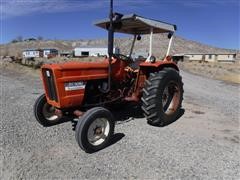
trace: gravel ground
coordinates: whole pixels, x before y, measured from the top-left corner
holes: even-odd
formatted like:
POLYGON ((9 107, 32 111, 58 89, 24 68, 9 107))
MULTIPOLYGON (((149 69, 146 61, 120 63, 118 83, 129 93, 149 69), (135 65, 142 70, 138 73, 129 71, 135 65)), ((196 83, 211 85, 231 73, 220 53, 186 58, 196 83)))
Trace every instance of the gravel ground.
POLYGON ((39 78, 28 76, 4 69, 0 69, 1 91, 0 101, 1 105, 1 162, 0 166, 1 172, 1 179, 95 179, 209 179, 240 179, 239 124, 239 104, 240 100, 239 93, 239 86, 228 84, 222 82, 182 72, 185 94, 183 106, 185 113, 175 122, 163 128, 155 127, 148 125, 145 118, 138 118, 135 113, 133 118, 128 119, 121 113, 116 113, 117 119, 126 119, 117 122, 115 131, 116 142, 110 146, 94 154, 87 154, 80 150, 75 140, 75 135, 70 122, 47 128, 41 127, 34 118, 32 107, 35 100, 43 91, 39 78))

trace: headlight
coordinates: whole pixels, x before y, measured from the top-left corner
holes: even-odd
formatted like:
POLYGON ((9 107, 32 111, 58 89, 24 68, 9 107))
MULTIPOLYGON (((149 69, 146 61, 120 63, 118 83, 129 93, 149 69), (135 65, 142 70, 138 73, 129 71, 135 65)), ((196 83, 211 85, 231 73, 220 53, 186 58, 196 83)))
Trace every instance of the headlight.
POLYGON ((64 84, 65 88, 65 91, 78 90, 85 89, 86 83, 82 81, 78 81, 80 82, 68 82, 64 84))

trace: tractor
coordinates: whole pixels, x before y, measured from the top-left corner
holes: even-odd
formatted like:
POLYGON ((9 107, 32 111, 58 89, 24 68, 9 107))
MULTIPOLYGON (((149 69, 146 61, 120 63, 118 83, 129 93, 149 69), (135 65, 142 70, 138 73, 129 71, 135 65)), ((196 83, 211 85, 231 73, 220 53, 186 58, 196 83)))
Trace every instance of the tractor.
POLYGON ((172 122, 177 118, 180 112, 183 96, 183 84, 177 65, 169 54, 173 39, 176 29, 176 25, 156 20, 146 18, 135 14, 125 15, 113 12, 113 1, 110 0, 110 9, 109 18, 96 22, 95 25, 108 31, 108 56, 96 62, 70 62, 54 64, 44 64, 41 68, 41 74, 45 93, 36 100, 34 107, 34 114, 36 119, 42 126, 46 127, 58 124, 62 122, 67 118, 74 118, 78 119, 75 129, 75 137, 81 149, 88 153, 96 152, 108 146, 114 133, 115 121, 114 116, 111 112, 108 107, 121 104, 134 102, 139 104, 147 120, 148 124, 155 126, 163 126, 172 122), (133 36, 133 40, 128 55, 118 54, 113 54, 114 42, 114 33, 125 33, 133 36), (157 33, 165 33, 169 40, 168 48, 165 57, 161 60, 157 60, 152 51, 153 37, 157 33), (149 34, 149 48, 148 57, 144 59, 133 59, 132 55, 136 39, 141 41, 141 35, 149 34))

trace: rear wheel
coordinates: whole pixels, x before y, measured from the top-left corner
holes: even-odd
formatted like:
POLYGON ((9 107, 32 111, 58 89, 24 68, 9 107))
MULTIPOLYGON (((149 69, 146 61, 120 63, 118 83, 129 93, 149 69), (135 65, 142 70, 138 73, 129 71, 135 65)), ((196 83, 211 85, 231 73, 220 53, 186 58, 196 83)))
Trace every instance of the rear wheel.
POLYGON ((47 100, 45 94, 43 94, 37 99, 34 105, 34 114, 36 119, 41 125, 46 126, 50 126, 58 124, 61 120, 62 122, 62 118, 56 115, 55 111, 56 111, 55 107, 54 107, 47 103, 47 100))
POLYGON ((89 110, 80 118, 77 124, 76 129, 75 136, 80 148, 86 152, 90 153, 95 152, 106 147, 109 143, 110 139, 114 132, 114 128, 115 124, 114 119, 111 113, 106 109, 101 107, 97 107, 89 110))
POLYGON ((145 81, 145 86, 143 90, 142 103, 142 109, 147 119, 149 124, 153 125, 162 126, 166 125, 172 122, 176 119, 180 112, 181 105, 183 97, 183 87, 182 78, 176 70, 172 68, 165 68, 160 71, 155 73, 151 73, 149 79, 145 81))

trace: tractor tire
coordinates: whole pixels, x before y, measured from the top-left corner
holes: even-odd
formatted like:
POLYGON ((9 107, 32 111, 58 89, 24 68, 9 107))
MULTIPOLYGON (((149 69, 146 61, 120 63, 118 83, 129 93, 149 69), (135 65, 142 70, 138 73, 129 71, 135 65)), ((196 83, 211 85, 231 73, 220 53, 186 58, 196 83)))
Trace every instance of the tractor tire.
POLYGON ((147 119, 148 123, 155 126, 164 126, 169 124, 176 120, 177 116, 179 115, 182 102, 183 98, 183 86, 182 79, 177 70, 170 68, 165 68, 159 72, 151 73, 149 77, 145 82, 145 86, 143 89, 143 95, 141 99, 142 101, 142 109, 144 114, 147 119))
POLYGON ((62 117, 58 117, 55 113, 55 108, 49 104, 48 105, 47 100, 45 94, 40 95, 42 96, 37 97, 39 98, 35 101, 34 108, 34 114, 36 119, 42 126, 46 127, 55 125, 61 122, 63 118, 62 117))
POLYGON ((100 107, 96 107, 87 111, 79 120, 76 126, 75 131, 75 137, 81 149, 88 153, 92 153, 100 150, 104 148, 109 145, 112 136, 114 132, 115 123, 114 118, 110 111, 104 108, 100 107))

